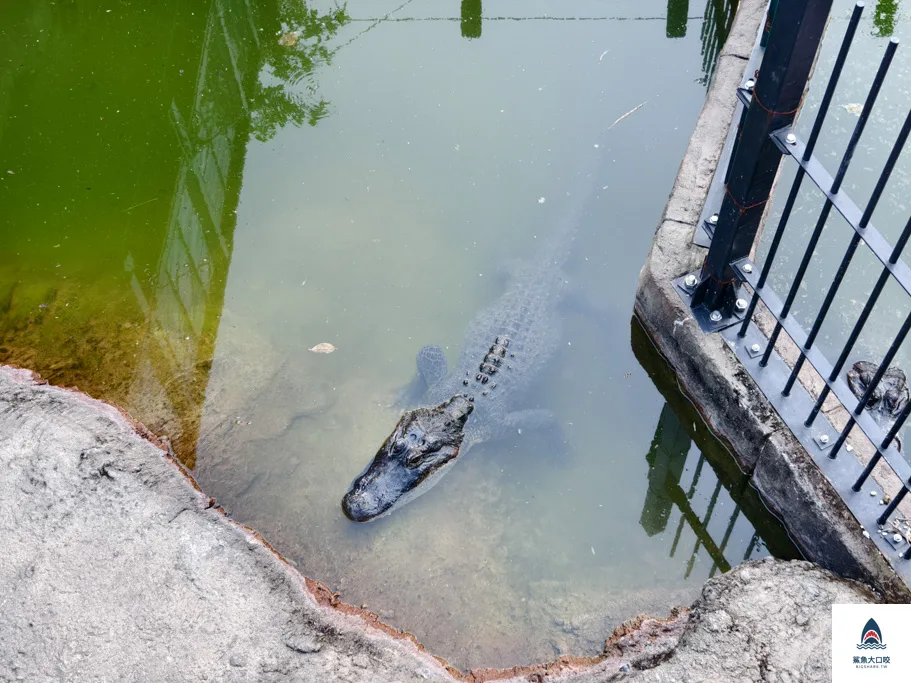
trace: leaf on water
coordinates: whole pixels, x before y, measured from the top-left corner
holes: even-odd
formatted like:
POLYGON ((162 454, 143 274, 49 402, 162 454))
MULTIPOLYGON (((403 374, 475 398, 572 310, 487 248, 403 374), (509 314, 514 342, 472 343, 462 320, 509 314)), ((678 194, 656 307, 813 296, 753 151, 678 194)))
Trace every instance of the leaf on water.
POLYGON ((840 105, 843 108, 849 113, 858 116, 862 113, 863 107, 862 103, 848 103, 850 104, 840 105))
POLYGON ((299 41, 300 33, 296 31, 292 31, 282 35, 279 40, 279 44, 283 46, 292 47, 299 41))
POLYGON ((309 349, 309 351, 316 353, 328 354, 333 352, 338 349, 330 343, 324 342, 320 343, 309 349))

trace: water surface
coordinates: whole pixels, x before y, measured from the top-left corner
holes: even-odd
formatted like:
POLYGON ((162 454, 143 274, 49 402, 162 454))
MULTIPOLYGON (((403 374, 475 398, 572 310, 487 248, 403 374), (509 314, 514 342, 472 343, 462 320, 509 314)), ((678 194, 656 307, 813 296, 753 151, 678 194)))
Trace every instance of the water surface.
POLYGON ((596 654, 614 626, 642 611, 662 614, 693 599, 704 579, 747 558, 795 552, 666 378, 646 340, 629 323, 636 280, 704 96, 732 8, 724 3, 646 2, 349 2, 346 6, 285 1, 199 0, 138 5, 36 2, 0 9, 0 361, 16 363, 125 407, 171 443, 202 484, 235 518, 256 528, 304 572, 415 635, 432 650, 461 667, 523 664, 565 653, 596 654), (510 263, 530 255, 574 201, 585 205, 566 273, 581 302, 564 310, 563 346, 528 398, 528 406, 554 409, 567 436, 567 456, 557 460, 542 436, 527 432, 476 448, 428 495, 372 525, 353 525, 342 516, 339 499, 394 424, 400 412, 392 404, 414 372, 414 355, 423 344, 439 343, 454 362, 468 321, 499 294, 510 263), (323 341, 338 348, 327 356, 307 351, 323 341))

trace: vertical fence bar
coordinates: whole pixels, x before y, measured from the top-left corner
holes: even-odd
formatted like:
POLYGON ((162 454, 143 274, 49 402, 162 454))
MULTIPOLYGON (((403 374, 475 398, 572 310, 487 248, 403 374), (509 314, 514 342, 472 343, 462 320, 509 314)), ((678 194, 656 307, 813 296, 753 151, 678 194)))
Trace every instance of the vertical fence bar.
POLYGON ((830 450, 829 457, 834 459, 847 437, 856 422, 856 416, 861 414, 877 387, 911 328, 911 313, 909 313, 868 386, 849 418, 849 420, 830 450))
POLYGON ((888 505, 884 511, 877 520, 877 524, 881 526, 885 524, 908 492, 908 487, 904 484, 900 490, 888 505))
POLYGON ((791 124, 799 107, 833 0, 793 0, 778 6, 773 23, 770 37, 745 119, 736 153, 731 162, 731 171, 710 248, 691 302, 693 308, 704 305, 711 311, 721 309, 730 314, 736 297, 736 275, 730 265, 731 261, 749 256, 782 154, 770 137, 770 133, 791 124))
MULTIPOLYGON (((890 275, 889 267, 884 267, 834 366, 829 376, 829 381, 834 382, 840 373, 851 351, 867 321, 890 275)), ((889 257, 889 264, 896 264, 911 235, 911 219, 910 217, 889 257)), ((812 425, 830 392, 829 385, 825 385, 805 422, 808 427, 812 425)), ((911 122, 911 113, 910 111, 905 125, 911 122)))
MULTIPOLYGON (((822 304, 782 394, 788 395, 806 359, 806 353, 813 345, 861 240, 861 233, 854 231, 848 247, 838 267, 822 304)), ((911 112, 909 112, 875 187, 868 204, 858 224, 861 229, 866 228, 897 162, 911 130, 911 112)), ((893 38, 882 63, 887 69, 886 58, 890 62, 898 43, 893 38)))
POLYGON ((858 478, 852 487, 852 491, 859 492, 864 483, 882 457, 882 452, 889 448, 911 413, 911 400, 905 406, 900 414, 881 443, 877 451, 871 458, 858 478))
MULTIPOLYGON (((897 40, 889 45, 877 73, 860 116, 842 158, 828 194, 833 195, 838 193, 851 161, 856 147, 863 132, 897 46, 897 40)), ((827 195, 826 199, 780 312, 780 317, 784 318, 788 316, 826 223, 833 207, 832 199, 827 195)), ((760 366, 766 366, 782 328, 780 321, 775 327, 760 362, 760 366)), ((788 393, 793 382, 789 381, 787 387, 788 393)))
MULTIPOLYGON (((813 152, 851 46, 864 8, 864 2, 858 2, 855 6, 829 79, 805 148, 804 159, 809 159, 813 152)), ((776 256, 787 223, 799 192, 805 173, 803 166, 799 166, 761 272, 757 285, 760 289, 764 286, 776 256)), ((760 296, 754 292, 738 335, 745 337, 760 296)))

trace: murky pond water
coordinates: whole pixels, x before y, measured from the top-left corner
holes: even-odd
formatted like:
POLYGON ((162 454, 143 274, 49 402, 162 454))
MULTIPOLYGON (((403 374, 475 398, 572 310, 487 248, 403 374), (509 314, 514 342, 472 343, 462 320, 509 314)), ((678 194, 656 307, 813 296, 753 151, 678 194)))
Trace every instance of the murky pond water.
POLYGON ((636 279, 705 93, 715 55, 730 18, 730 3, 577 0, 560 3, 403 0, 327 4, 286 0, 58 3, 37 1, 0 8, 0 362, 16 363, 124 406, 172 444, 203 485, 237 519, 256 528, 300 569, 398 625, 458 666, 502 666, 599 651, 612 627, 642 611, 660 614, 693 598, 705 577, 750 557, 796 552, 673 386, 645 338, 629 322, 636 279), (440 344, 454 363, 468 321, 499 294, 510 263, 530 255, 574 201, 585 207, 566 272, 584 302, 565 311, 561 349, 528 397, 528 406, 554 409, 568 439, 567 457, 555 459, 546 438, 527 432, 477 447, 428 495, 375 523, 356 526, 342 517, 340 497, 396 422, 398 391, 413 377, 415 352, 424 344, 440 344), (307 350, 324 341, 338 348, 328 356, 307 350))

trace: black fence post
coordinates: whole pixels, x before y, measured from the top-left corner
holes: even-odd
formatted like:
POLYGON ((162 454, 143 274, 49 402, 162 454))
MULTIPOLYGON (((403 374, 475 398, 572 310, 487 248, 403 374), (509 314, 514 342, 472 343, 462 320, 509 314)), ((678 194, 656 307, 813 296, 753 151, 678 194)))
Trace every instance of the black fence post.
MULTIPOLYGON (((693 309, 704 306, 706 310, 697 318, 707 318, 722 327, 732 324, 739 282, 730 263, 748 256, 753 245, 782 155, 769 134, 791 125, 801 102, 833 0, 792 0, 779 4, 775 13, 766 50, 739 135, 739 140, 727 174, 726 190, 708 254, 692 296, 691 305, 693 309)), ((737 312, 745 307, 742 303, 737 312)))

